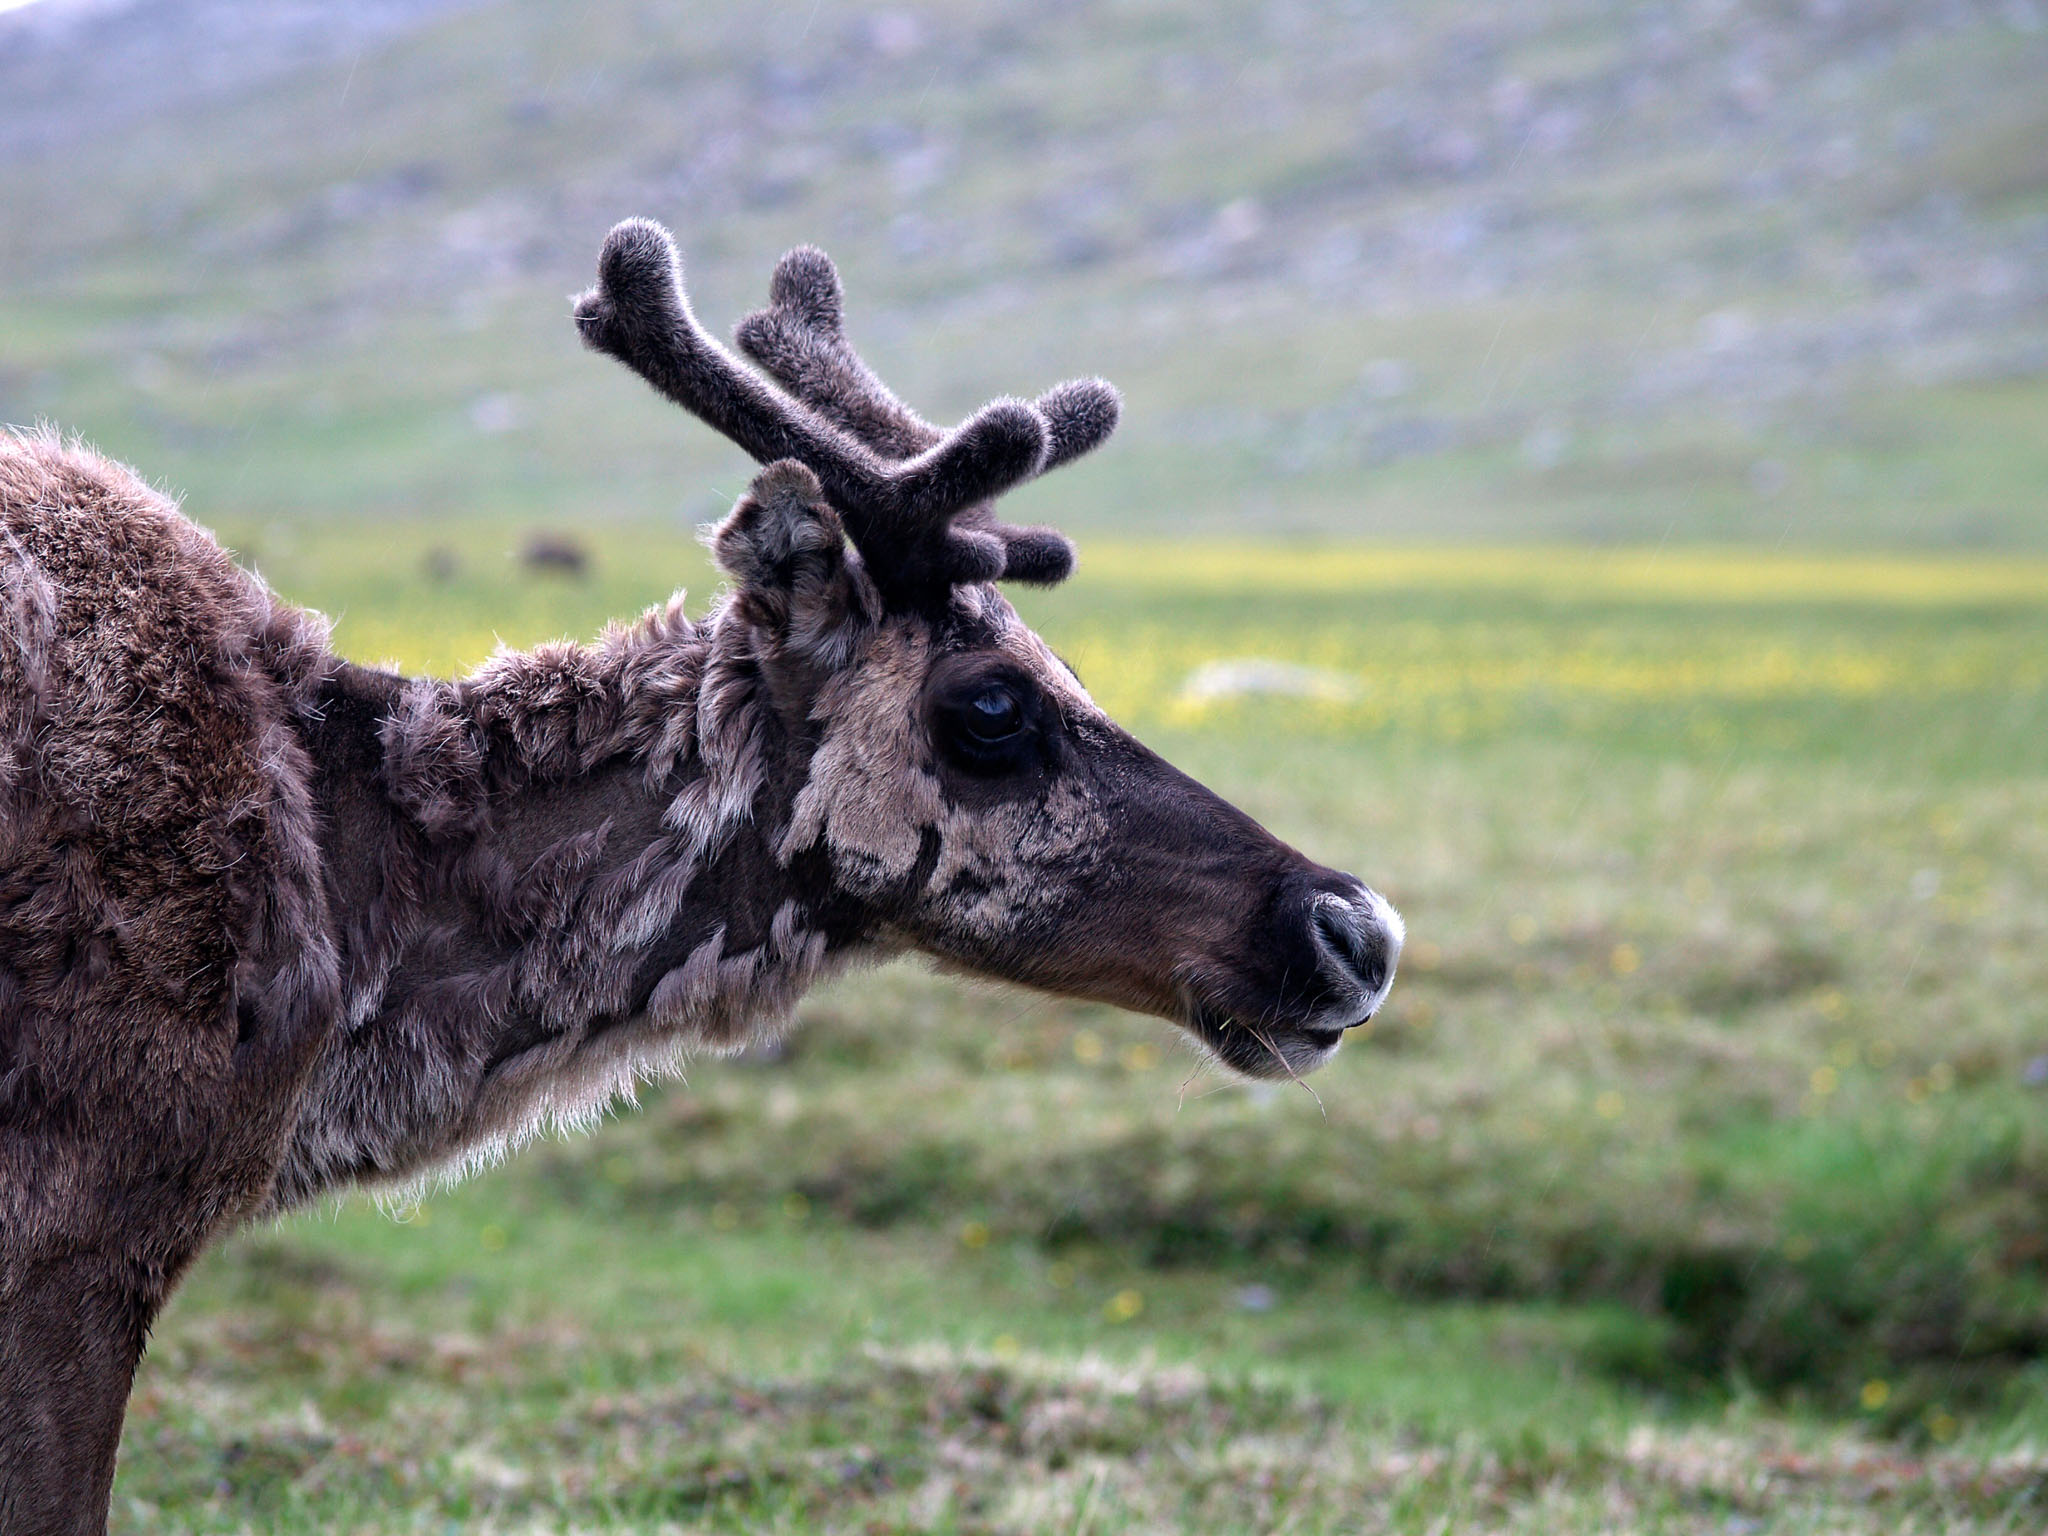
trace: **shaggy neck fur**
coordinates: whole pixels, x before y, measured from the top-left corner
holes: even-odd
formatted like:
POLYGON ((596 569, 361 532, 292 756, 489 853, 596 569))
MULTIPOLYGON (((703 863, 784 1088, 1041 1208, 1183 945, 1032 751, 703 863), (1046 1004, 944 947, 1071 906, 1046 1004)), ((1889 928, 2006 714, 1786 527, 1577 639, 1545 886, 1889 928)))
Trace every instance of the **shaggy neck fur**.
POLYGON ((789 809, 808 774, 810 752, 773 705, 755 630, 728 604, 699 627, 683 616, 679 599, 586 648, 565 643, 498 657, 464 681, 408 680, 350 667, 338 672, 305 728, 325 830, 327 891, 340 937, 343 1003, 339 1029, 318 1066, 271 1204, 281 1210, 348 1181, 408 1182, 489 1160, 543 1127, 586 1123, 643 1076, 675 1070, 693 1049, 732 1049, 778 1026, 802 991, 832 963, 877 950, 864 919, 798 858, 776 856, 789 809))

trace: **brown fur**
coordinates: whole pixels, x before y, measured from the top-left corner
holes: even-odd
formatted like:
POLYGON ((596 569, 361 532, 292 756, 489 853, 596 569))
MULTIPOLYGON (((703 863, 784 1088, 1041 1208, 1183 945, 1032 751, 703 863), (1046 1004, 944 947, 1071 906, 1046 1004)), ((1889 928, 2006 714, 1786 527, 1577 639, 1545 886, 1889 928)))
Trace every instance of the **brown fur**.
POLYGON ((578 1124, 692 1051, 733 1049, 783 1025, 804 989, 836 968, 913 948, 965 970, 1169 1015, 1231 1066, 1267 1074, 1311 1069, 1384 997, 1400 942, 1398 918, 1355 880, 1307 861, 1119 731, 978 571, 1055 580, 1064 539, 995 520, 994 491, 1108 435, 1115 396, 1088 383, 983 412, 949 434, 913 418, 857 361, 814 260, 779 288, 770 371, 799 392, 786 397, 697 333, 652 226, 630 225, 607 246, 606 285, 578 306, 585 333, 763 453, 803 449, 764 468, 712 540, 733 589, 699 624, 675 601, 595 642, 500 655, 463 680, 406 679, 340 662, 317 621, 282 604, 132 473, 46 435, 0 438, 0 1531, 33 1533, 101 1530, 124 1398, 149 1322, 197 1251, 238 1221, 356 1183, 411 1184, 490 1159, 548 1124, 578 1124), (803 392, 840 392, 817 414, 803 392))
POLYGON ((319 626, 276 601, 162 498, 105 461, 42 434, 0 448, 0 739, 5 739, 5 803, 0 805, 0 1529, 60 1529, 104 1498, 122 1399, 150 1317, 206 1239, 264 1202, 294 1124, 300 1087, 333 1017, 337 976, 305 755, 293 726, 334 666, 319 626), (53 1374, 77 1381, 76 1393, 49 1390, 53 1374))

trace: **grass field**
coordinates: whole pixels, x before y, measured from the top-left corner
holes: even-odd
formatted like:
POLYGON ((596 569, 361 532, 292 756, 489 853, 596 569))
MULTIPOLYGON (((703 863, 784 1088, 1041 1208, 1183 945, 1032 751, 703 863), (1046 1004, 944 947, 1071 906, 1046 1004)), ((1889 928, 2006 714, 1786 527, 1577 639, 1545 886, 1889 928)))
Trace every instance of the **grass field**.
POLYGON ((286 594, 331 613, 349 655, 445 672, 714 583, 687 525, 721 515, 745 481, 743 458, 575 342, 566 312, 613 220, 646 213, 677 229, 697 312, 723 333, 798 242, 834 252, 863 354, 934 420, 1091 371, 1126 391, 1116 444, 1005 503, 1081 538, 1081 577, 1022 605, 1119 718, 1295 843, 1384 887, 1413 934, 1391 1007, 1309 1090, 1225 1084, 1159 1024, 891 970, 820 992, 786 1050, 695 1070, 589 1140, 549 1145, 395 1217, 360 1201, 241 1237, 205 1262, 164 1320, 131 1415, 114 1515, 123 1532, 643 1530, 2024 1532, 2048 1525, 2048 433, 2048 37, 2039 3, 1262 0, 1262 4, 590 0, 392 0, 350 7, 183 0, 147 6, 29 6, 0 17, 0 423, 52 419, 180 491, 286 594), (538 522, 573 524, 596 558, 582 582, 526 575, 516 550, 538 522))
MULTIPOLYGON (((1392 550, 1086 544, 1081 578, 1024 606, 1105 704, 1178 761, 1317 855, 1377 882, 1406 912, 1412 940, 1392 1004, 1309 1088, 1235 1085, 1201 1069, 1163 1024, 890 969, 823 990, 773 1057, 710 1062, 587 1140, 554 1144, 395 1215, 361 1201, 243 1235, 206 1261, 163 1321, 130 1417, 114 1511, 118 1530, 2019 1531, 2048 1520, 2048 1117, 2048 652, 2048 562, 1664 550, 1392 550)), ((283 592, 332 612, 350 654, 444 670, 621 613, 710 574, 681 535, 598 529, 587 582, 524 576, 504 526, 228 530, 283 592), (423 574, 430 541, 453 578, 423 574)))

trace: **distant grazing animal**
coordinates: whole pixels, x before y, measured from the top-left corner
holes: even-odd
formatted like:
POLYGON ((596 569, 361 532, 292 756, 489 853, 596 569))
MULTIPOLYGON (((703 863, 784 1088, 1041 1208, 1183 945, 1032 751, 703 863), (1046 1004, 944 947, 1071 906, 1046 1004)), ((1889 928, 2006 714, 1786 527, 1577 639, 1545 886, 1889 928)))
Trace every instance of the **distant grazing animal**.
POLYGON ((1061 534, 997 521, 992 497, 1103 442, 1119 415, 1116 393, 1093 379, 987 405, 950 433, 932 428, 890 394, 846 343, 837 273, 817 250, 792 251, 736 339, 766 380, 704 334, 686 306, 674 244, 657 224, 632 220, 613 229, 574 318, 587 345, 614 356, 766 464, 711 539, 732 588, 698 624, 674 601, 586 647, 562 642, 495 658, 463 680, 409 679, 341 661, 318 619, 282 603, 132 473, 46 432, 0 437, 0 1529, 12 1536, 102 1530, 126 1396, 152 1319, 197 1252, 236 1224, 356 1183, 401 1183, 488 1160, 548 1123, 585 1123, 641 1076, 771 1035, 807 986, 843 966, 915 949, 965 971, 1170 1017, 1235 1070, 1271 1077, 1315 1068, 1385 1000, 1402 939, 1399 917, 1359 880, 1309 861, 1117 729, 993 584, 1060 581, 1074 561, 1061 534))
POLYGON ((521 563, 528 572, 551 573, 580 579, 588 574, 590 562, 589 555, 582 542, 570 536, 549 532, 537 532, 527 539, 520 552, 521 563))

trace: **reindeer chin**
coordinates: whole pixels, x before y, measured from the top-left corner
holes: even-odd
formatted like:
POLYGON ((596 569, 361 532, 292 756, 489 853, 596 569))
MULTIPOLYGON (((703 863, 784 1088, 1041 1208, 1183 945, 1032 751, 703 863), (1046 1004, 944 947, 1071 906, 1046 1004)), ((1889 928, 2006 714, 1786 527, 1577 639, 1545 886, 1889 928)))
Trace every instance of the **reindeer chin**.
POLYGON ((1327 1064, 1342 1045, 1345 1028, 1281 1023, 1250 1023, 1209 1003, 1192 999, 1181 1022, 1216 1061, 1232 1071, 1254 1079, 1279 1079, 1303 1077, 1327 1064))

